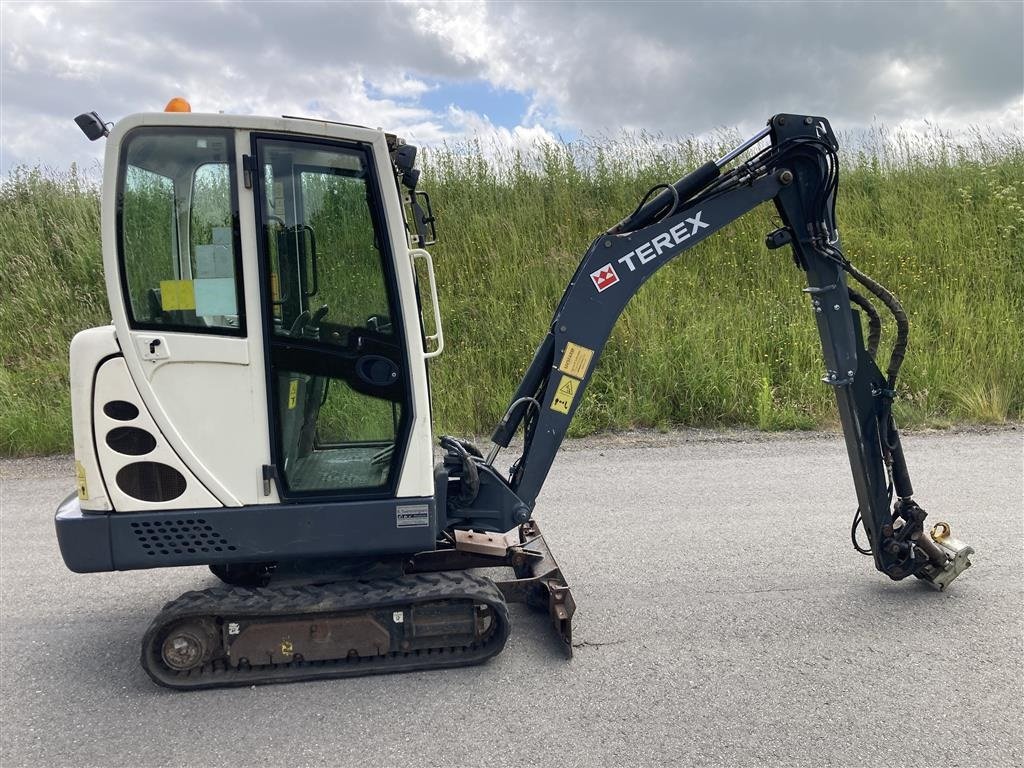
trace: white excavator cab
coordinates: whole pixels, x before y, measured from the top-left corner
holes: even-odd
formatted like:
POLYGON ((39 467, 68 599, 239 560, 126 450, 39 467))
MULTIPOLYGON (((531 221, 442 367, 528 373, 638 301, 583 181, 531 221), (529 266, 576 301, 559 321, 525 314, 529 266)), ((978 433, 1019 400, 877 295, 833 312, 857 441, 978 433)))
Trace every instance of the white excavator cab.
POLYGON ((402 186, 402 163, 412 164, 403 142, 379 130, 303 119, 244 117, 173 112, 124 118, 108 136, 102 208, 103 259, 113 326, 81 332, 72 345, 73 413, 81 509, 124 512, 165 509, 196 509, 298 501, 430 497, 433 493, 430 410, 425 359, 441 351, 435 299, 434 337, 424 337, 413 261, 421 256, 433 290, 433 268, 427 252, 413 247, 403 203, 414 193, 402 186))

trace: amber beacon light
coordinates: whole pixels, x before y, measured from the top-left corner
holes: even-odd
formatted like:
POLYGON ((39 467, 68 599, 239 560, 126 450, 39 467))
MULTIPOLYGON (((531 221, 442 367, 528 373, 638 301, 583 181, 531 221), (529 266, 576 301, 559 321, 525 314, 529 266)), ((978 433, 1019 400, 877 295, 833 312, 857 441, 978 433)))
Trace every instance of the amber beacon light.
POLYGON ((188 101, 180 97, 173 97, 167 104, 164 109, 165 112, 191 112, 191 107, 188 101))

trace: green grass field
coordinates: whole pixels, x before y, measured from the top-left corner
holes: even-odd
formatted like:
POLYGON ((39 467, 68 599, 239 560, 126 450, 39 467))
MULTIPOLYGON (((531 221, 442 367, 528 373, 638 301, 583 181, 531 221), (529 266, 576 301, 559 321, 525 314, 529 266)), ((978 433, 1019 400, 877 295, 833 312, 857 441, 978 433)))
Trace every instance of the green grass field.
MULTIPOLYGON (((858 151, 845 153, 837 212, 846 254, 857 266, 894 290, 911 316, 911 344, 902 375, 898 414, 903 424, 939 426, 959 422, 1019 420, 1024 412, 1024 139, 974 136, 966 145, 938 134, 926 141, 895 140, 877 133, 857 139, 858 151)), ((487 433, 498 419, 547 326, 558 298, 592 237, 625 215, 653 183, 671 181, 717 153, 715 142, 673 141, 642 135, 543 146, 518 154, 476 143, 427 151, 421 186, 431 192, 442 241, 434 247, 448 348, 432 368, 435 426, 446 433, 487 433)), ((769 430, 828 426, 836 420, 831 391, 819 381, 823 366, 810 308, 787 250, 767 251, 762 237, 776 226, 773 208, 764 206, 669 264, 633 299, 614 332, 574 423, 573 434, 638 426, 747 425, 769 430)), ((100 256, 97 181, 72 170, 17 169, 0 186, 0 455, 64 452, 71 447, 67 346, 75 331, 109 321, 100 256)))

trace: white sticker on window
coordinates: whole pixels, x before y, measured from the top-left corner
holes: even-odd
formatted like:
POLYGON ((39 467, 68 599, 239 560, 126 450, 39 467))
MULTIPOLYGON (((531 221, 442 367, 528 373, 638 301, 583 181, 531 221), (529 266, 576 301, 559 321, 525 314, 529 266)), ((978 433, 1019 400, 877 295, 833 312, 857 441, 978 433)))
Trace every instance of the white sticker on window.
POLYGON ((234 266, 230 244, 214 244, 195 245, 196 271, 195 277, 200 278, 233 278, 234 266))

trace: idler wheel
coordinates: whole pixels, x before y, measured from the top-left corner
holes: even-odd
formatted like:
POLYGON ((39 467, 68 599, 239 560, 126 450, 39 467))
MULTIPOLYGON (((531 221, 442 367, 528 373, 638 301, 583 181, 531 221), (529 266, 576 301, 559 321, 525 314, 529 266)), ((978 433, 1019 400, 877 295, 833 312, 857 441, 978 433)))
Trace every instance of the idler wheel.
POLYGON ((207 633, 200 627, 193 624, 183 624, 170 629, 161 647, 161 658, 168 667, 176 671, 187 671, 202 665, 209 656, 210 648, 210 641, 207 633))

